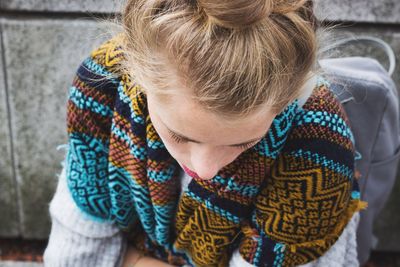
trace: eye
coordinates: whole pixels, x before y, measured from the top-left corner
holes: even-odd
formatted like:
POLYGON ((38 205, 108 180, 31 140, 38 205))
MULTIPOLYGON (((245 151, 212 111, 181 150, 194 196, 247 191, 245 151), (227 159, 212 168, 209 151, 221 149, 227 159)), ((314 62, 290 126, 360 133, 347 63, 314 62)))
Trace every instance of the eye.
MULTIPOLYGON (((173 132, 171 131, 169 131, 170 137, 177 143, 184 143, 188 142, 187 140, 179 136, 173 132)), ((238 148, 242 150, 248 149, 249 148, 256 144, 259 140, 250 143, 238 145, 233 146, 233 147, 238 148)))
POLYGON ((174 133, 170 131, 170 137, 177 143, 181 143, 186 142, 186 141, 174 133))

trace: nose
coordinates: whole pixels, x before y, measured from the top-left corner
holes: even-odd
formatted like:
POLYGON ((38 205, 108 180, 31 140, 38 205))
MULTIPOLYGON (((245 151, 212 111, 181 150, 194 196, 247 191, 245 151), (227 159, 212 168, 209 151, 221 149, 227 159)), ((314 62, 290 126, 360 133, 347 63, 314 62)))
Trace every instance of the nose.
POLYGON ((191 154, 191 163, 193 168, 196 173, 201 179, 206 180, 212 179, 218 172, 220 168, 221 156, 217 150, 205 147, 197 147, 197 149, 194 149, 191 154))

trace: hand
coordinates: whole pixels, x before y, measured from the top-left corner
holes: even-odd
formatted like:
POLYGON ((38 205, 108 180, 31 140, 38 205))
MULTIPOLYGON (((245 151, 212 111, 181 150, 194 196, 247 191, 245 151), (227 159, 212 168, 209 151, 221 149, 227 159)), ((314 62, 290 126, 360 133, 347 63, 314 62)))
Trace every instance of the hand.
POLYGON ((132 246, 128 246, 127 250, 124 257, 123 267, 146 267, 150 266, 155 267, 173 267, 173 265, 171 265, 157 259, 146 256, 142 256, 142 254, 133 247, 132 246))
POLYGON ((129 245, 124 256, 124 259, 122 267, 134 267, 141 257, 141 255, 136 249, 129 245))

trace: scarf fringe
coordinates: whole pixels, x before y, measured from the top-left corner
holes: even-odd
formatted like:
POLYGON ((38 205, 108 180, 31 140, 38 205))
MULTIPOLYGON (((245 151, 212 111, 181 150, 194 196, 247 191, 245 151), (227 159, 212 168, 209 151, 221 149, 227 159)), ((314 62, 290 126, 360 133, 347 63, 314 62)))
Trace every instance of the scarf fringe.
POLYGON ((363 210, 367 208, 368 208, 368 202, 364 201, 359 201, 357 208, 356 212, 357 211, 363 210))

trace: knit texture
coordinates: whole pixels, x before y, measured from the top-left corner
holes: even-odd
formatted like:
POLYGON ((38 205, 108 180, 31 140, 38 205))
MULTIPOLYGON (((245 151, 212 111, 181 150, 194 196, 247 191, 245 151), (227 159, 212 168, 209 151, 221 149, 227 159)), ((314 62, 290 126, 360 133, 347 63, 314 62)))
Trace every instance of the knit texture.
POLYGON ((44 266, 53 267, 85 267, 89 266, 104 267, 118 267, 122 265, 123 256, 126 249, 126 239, 118 227, 112 223, 94 221, 89 218, 76 206, 67 187, 65 169, 64 167, 60 175, 56 192, 50 204, 50 214, 52 221, 52 225, 48 243, 43 256, 44 266))
POLYGON ((128 74, 119 71, 119 62, 124 59, 118 38, 114 38, 95 50, 79 69, 70 92, 68 104, 68 129, 69 137, 66 174, 70 191, 79 208, 96 220, 113 222, 132 236, 132 242, 147 253, 176 265, 187 264, 195 266, 227 266, 232 253, 237 247, 246 261, 256 266, 294 266, 312 261, 324 254, 336 241, 355 212, 365 206, 360 200, 358 186, 354 176, 354 142, 344 110, 329 89, 329 84, 322 79, 301 109, 297 100, 289 104, 286 109, 275 118, 266 136, 254 146, 244 152, 233 162, 225 167, 211 180, 193 179, 180 199, 179 165, 169 154, 153 126, 148 113, 146 98, 128 74))
MULTIPOLYGON (((50 214, 52 221, 52 225, 48 243, 43 258, 44 262, 44 266, 57 267, 69 267, 67 266, 79 267, 94 266, 117 267, 121 266, 125 251, 126 241, 123 237, 120 230, 113 223, 105 222, 95 222, 88 218, 86 218, 86 214, 79 210, 71 196, 66 183, 65 166, 59 176, 57 189, 53 198, 50 204, 50 214)), ((359 213, 356 213, 347 225, 339 238, 333 246, 323 255, 315 261, 298 267, 358 267, 356 236, 357 223, 359 219, 359 213)), ((229 263, 229 267, 255 267, 243 259, 238 250, 235 250, 229 263)), ((181 173, 182 189, 186 189, 187 185, 192 178, 187 175, 181 173)))

